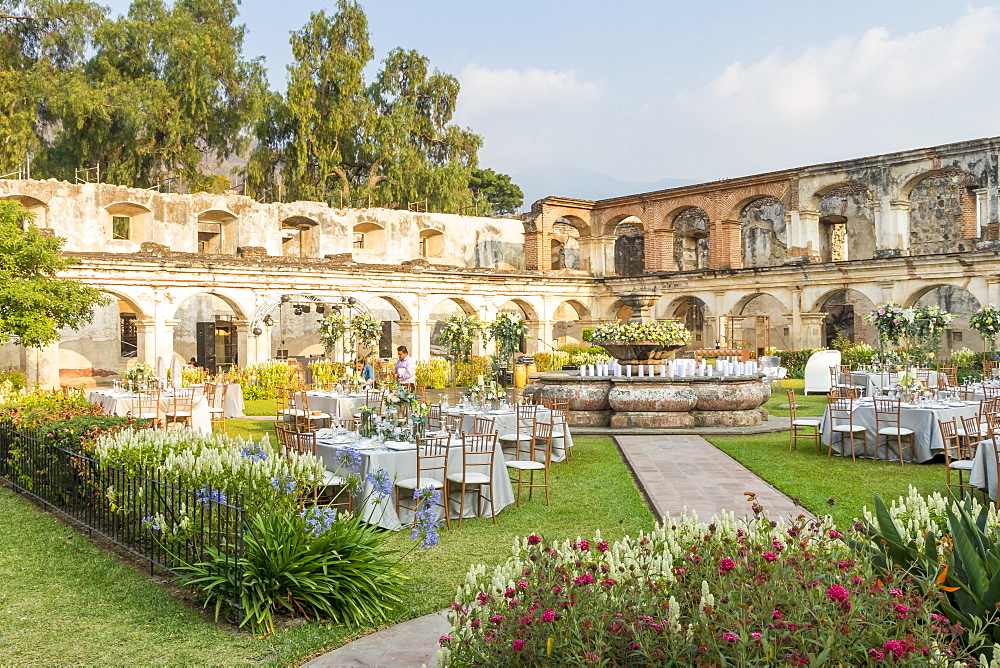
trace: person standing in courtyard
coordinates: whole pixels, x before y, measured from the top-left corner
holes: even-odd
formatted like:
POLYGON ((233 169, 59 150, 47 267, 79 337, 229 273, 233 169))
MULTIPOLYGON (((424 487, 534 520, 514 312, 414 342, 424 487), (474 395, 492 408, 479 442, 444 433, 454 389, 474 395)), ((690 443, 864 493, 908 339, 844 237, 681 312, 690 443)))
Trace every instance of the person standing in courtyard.
POLYGON ((356 359, 355 368, 356 372, 361 375, 367 385, 373 385, 374 381, 374 373, 372 365, 363 358, 356 359))
POLYGON ((398 360, 395 365, 394 374, 397 380, 398 384, 410 390, 414 389, 416 374, 416 364, 414 359, 408 353, 406 346, 399 346, 397 349, 398 360))

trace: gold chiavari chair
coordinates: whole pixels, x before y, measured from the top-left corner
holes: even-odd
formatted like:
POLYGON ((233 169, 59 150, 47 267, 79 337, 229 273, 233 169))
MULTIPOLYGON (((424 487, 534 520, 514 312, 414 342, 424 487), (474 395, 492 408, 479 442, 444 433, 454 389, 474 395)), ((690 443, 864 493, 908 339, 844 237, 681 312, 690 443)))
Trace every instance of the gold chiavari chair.
POLYGON ((890 450, 889 445, 892 439, 896 441, 901 467, 905 464, 904 450, 909 450, 911 462, 914 454, 915 442, 915 435, 913 430, 901 427, 901 399, 875 398, 876 434, 875 459, 878 459, 880 438, 885 437, 886 460, 889 460, 890 450))

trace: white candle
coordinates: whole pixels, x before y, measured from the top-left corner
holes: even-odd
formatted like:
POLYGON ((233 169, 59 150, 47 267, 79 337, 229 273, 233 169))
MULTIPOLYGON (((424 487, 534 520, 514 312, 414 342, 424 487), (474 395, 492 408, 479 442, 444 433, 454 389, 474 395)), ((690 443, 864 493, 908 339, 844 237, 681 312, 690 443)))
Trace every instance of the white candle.
POLYGON ((628 364, 625 368, 626 370, 626 377, 631 377, 632 375, 632 366, 628 364))
POLYGON ((643 377, 643 373, 644 365, 640 364, 638 366, 637 364, 638 372, 638 377, 643 377))
POLYGON ((481 387, 485 386, 484 385, 484 377, 483 375, 479 375, 478 378, 478 385, 481 387))
POLYGON ((666 376, 667 374, 667 366, 662 364, 661 363, 660 370, 660 375, 662 376, 666 376))

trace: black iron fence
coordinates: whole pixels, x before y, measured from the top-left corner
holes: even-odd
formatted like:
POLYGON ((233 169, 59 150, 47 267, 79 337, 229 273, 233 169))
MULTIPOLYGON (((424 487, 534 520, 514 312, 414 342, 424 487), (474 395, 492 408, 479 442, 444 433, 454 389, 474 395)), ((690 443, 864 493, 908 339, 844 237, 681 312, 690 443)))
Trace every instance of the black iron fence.
POLYGON ((43 433, 17 429, 8 423, 0 423, 0 475, 18 491, 37 499, 51 509, 149 562, 151 571, 156 565, 176 574, 178 565, 200 561, 209 549, 217 551, 231 566, 226 569, 238 584, 243 579, 239 561, 243 551, 247 512, 239 505, 239 499, 227 498, 220 492, 206 487, 199 490, 185 489, 178 480, 170 481, 153 471, 136 472, 108 465, 50 442, 43 433))

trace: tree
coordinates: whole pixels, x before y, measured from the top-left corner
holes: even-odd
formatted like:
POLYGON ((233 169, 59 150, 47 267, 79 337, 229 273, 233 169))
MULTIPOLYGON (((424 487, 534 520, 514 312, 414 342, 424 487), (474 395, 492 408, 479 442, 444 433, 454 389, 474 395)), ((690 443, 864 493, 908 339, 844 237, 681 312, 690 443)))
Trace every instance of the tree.
POLYGON ((288 199, 309 199, 349 204, 369 201, 380 206, 404 207, 410 202, 427 199, 429 210, 453 211, 468 203, 470 196, 468 186, 481 138, 450 123, 460 87, 456 78, 429 68, 429 60, 415 51, 392 49, 370 86, 364 81, 364 71, 374 56, 369 40, 367 19, 359 4, 352 0, 339 0, 335 14, 312 13, 309 23, 291 37, 294 61, 288 68, 288 87, 285 96, 275 94, 257 128, 257 144, 245 171, 248 186, 254 194, 283 191, 288 199))
POLYGON ((60 339, 59 330, 64 327, 77 329, 92 320, 95 307, 109 302, 97 289, 73 280, 56 278, 57 273, 71 265, 73 261, 58 255, 64 239, 44 236, 31 222, 33 215, 16 201, 0 201, 0 343, 12 341, 28 347, 42 346, 60 339))
POLYGON ((475 201, 488 207, 490 213, 510 215, 514 214, 523 205, 523 193, 519 186, 513 183, 509 175, 498 173, 491 169, 474 169, 469 186, 474 196, 475 201))
POLYGON ((266 94, 261 59, 245 60, 242 51, 245 28, 234 23, 238 15, 236 0, 178 0, 169 8, 162 0, 135 0, 126 16, 102 22, 94 34, 96 50, 84 67, 85 78, 54 110, 62 125, 48 156, 46 166, 53 175, 70 178, 75 167, 101 164, 102 179, 115 183, 138 186, 153 185, 167 177, 182 175, 189 191, 215 186, 203 164, 206 159, 222 160, 247 148, 247 132, 258 117, 266 94))
POLYGON ((82 67, 94 28, 101 21, 101 7, 87 0, 0 0, 0 53, 0 107, 4 110, 0 117, 0 173, 5 173, 24 163, 29 155, 37 155, 51 135, 58 129, 58 119, 53 116, 53 107, 59 105, 83 78, 82 67))

